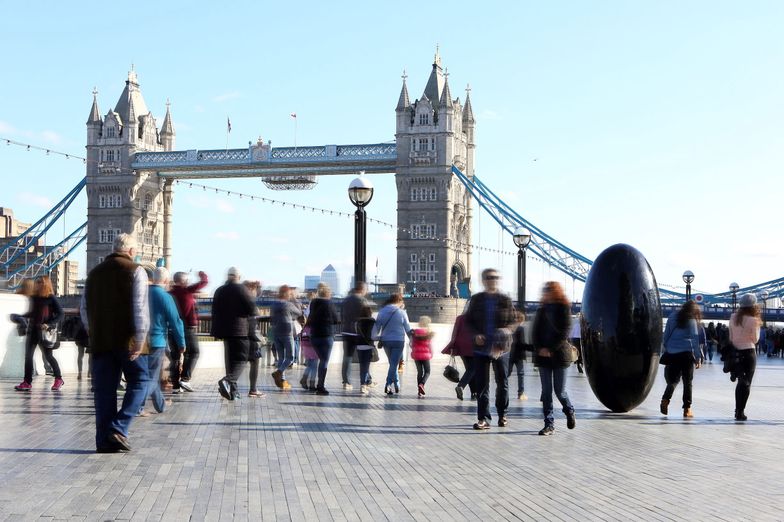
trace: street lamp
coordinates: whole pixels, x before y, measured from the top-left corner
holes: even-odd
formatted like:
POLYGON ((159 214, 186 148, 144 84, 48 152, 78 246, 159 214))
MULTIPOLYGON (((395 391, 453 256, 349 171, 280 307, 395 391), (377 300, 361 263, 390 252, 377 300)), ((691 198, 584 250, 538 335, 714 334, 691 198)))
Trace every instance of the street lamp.
POLYGON ((518 249, 518 272, 517 276, 518 282, 518 294, 517 298, 519 310, 524 311, 525 307, 526 281, 526 255, 525 250, 531 240, 531 233, 527 228, 520 226, 514 230, 513 237, 514 242, 518 249))
POLYGON ((767 327, 766 322, 766 301, 769 296, 769 295, 768 291, 764 290, 760 293, 760 297, 763 302, 763 326, 767 327))
POLYGON ((739 288, 739 285, 735 282, 734 282, 730 284, 729 288, 732 293, 732 307, 733 311, 735 311, 737 302, 736 297, 737 292, 739 288))
POLYGON ((372 199, 374 191, 372 183, 364 176, 364 171, 361 171, 359 177, 355 178, 350 184, 348 190, 349 197, 351 201, 357 208, 355 215, 354 272, 354 286, 358 284, 366 281, 366 215, 364 207, 368 205, 372 199))
POLYGON ((691 300, 691 284, 694 279, 694 275, 692 271, 686 270, 681 277, 686 284, 686 299, 687 301, 691 300))

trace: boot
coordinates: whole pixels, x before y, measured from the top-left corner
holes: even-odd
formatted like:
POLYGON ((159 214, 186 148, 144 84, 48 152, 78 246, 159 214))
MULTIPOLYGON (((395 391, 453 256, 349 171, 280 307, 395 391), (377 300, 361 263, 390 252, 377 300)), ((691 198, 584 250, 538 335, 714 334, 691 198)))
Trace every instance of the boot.
POLYGON ((735 420, 738 421, 745 421, 747 420, 747 416, 745 414, 743 410, 736 410, 735 415, 735 420))
POLYGON ((660 405, 660 411, 663 415, 667 415, 668 413, 668 406, 670 402, 668 399, 662 399, 660 405))
POLYGON ((693 418, 693 413, 691 408, 689 406, 688 408, 684 408, 683 418, 693 418))

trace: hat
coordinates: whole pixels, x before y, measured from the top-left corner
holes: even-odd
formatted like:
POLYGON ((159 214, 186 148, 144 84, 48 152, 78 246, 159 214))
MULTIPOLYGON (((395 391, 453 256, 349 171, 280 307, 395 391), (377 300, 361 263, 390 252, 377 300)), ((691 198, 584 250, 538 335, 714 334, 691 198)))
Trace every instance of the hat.
POLYGON ((755 295, 748 293, 750 294, 745 294, 740 298, 739 305, 741 307, 751 307, 757 304, 757 299, 755 295))
POLYGON ((241 275, 239 269, 235 267, 230 267, 227 272, 227 276, 231 277, 233 276, 239 279, 241 275))

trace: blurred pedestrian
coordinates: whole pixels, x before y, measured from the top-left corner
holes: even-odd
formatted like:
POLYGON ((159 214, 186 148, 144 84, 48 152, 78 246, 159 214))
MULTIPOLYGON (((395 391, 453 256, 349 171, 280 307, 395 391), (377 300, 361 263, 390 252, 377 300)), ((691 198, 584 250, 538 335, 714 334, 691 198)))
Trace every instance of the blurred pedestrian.
POLYGON ((360 280, 351 291, 349 295, 343 300, 341 313, 342 323, 343 357, 341 370, 343 389, 352 389, 350 378, 350 368, 358 341, 358 334, 356 330, 356 323, 360 316, 360 312, 367 304, 366 294, 367 292, 367 285, 360 280))
POLYGON ((415 362, 417 373, 418 398, 422 398, 426 395, 425 386, 432 370, 430 363, 433 355, 432 350, 432 339, 435 333, 430 329, 431 319, 429 316, 423 315, 419 319, 417 328, 413 330, 411 349, 411 357, 415 362))
POLYGON ((283 390, 290 390, 291 386, 287 381, 285 373, 293 361, 294 353, 294 345, 295 325, 303 316, 301 309, 292 302, 293 292, 289 286, 283 284, 279 289, 278 298, 272 306, 271 313, 271 325, 274 335, 274 341, 277 353, 278 365, 277 370, 271 374, 277 387, 283 390))
POLYGON ((755 346, 760 336, 760 328, 762 323, 760 310, 756 303, 756 297, 752 294, 745 294, 740 298, 738 310, 731 315, 729 330, 731 343, 737 349, 738 359, 735 370, 737 381, 735 392, 735 420, 740 421, 747 421, 745 411, 756 366, 756 358, 755 346))
POLYGON ((325 382, 329 360, 334 342, 334 328, 340 321, 335 307, 331 300, 331 290, 327 284, 320 282, 317 288, 317 296, 310 302, 310 311, 306 326, 310 326, 311 343, 319 358, 318 370, 317 395, 329 395, 325 387, 325 382))
POLYGON ((385 393, 389 396, 400 393, 400 380, 398 367, 403 355, 406 337, 411 337, 412 331, 408 317, 403 307, 403 299, 401 294, 395 292, 387 301, 384 306, 379 312, 372 333, 373 340, 380 340, 389 362, 389 366, 386 380, 385 393))
POLYGON ((700 313, 699 308, 694 301, 690 300, 681 306, 679 310, 672 312, 668 318, 663 337, 665 364, 664 374, 667 385, 661 400, 660 410, 663 415, 668 415, 668 406, 678 383, 683 379, 683 418, 693 418, 692 403, 692 386, 694 370, 700 368, 702 360, 699 329, 700 313))
POLYGON ((199 322, 198 309, 196 304, 195 295, 208 285, 209 281, 206 273, 202 271, 198 272, 199 280, 196 284, 189 284, 188 274, 182 271, 174 273, 173 284, 169 292, 174 297, 180 317, 184 326, 186 351, 182 353, 177 350, 176 343, 172 343, 170 374, 173 394, 179 393, 183 390, 192 392, 193 388, 190 382, 200 354, 200 348, 198 338, 198 328, 199 322))

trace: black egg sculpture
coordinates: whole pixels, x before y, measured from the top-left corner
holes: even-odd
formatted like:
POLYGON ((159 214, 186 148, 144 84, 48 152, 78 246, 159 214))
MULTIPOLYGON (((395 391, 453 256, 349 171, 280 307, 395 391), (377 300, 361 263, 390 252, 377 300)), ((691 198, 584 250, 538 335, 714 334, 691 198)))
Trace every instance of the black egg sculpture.
POLYGON ((605 249, 594 262, 588 275, 584 291, 581 322, 581 337, 585 370, 592 390, 601 403, 614 412, 628 412, 640 404, 650 391, 657 375, 662 335, 662 320, 659 294, 654 274, 646 259, 637 249, 625 244, 618 244, 605 249))

